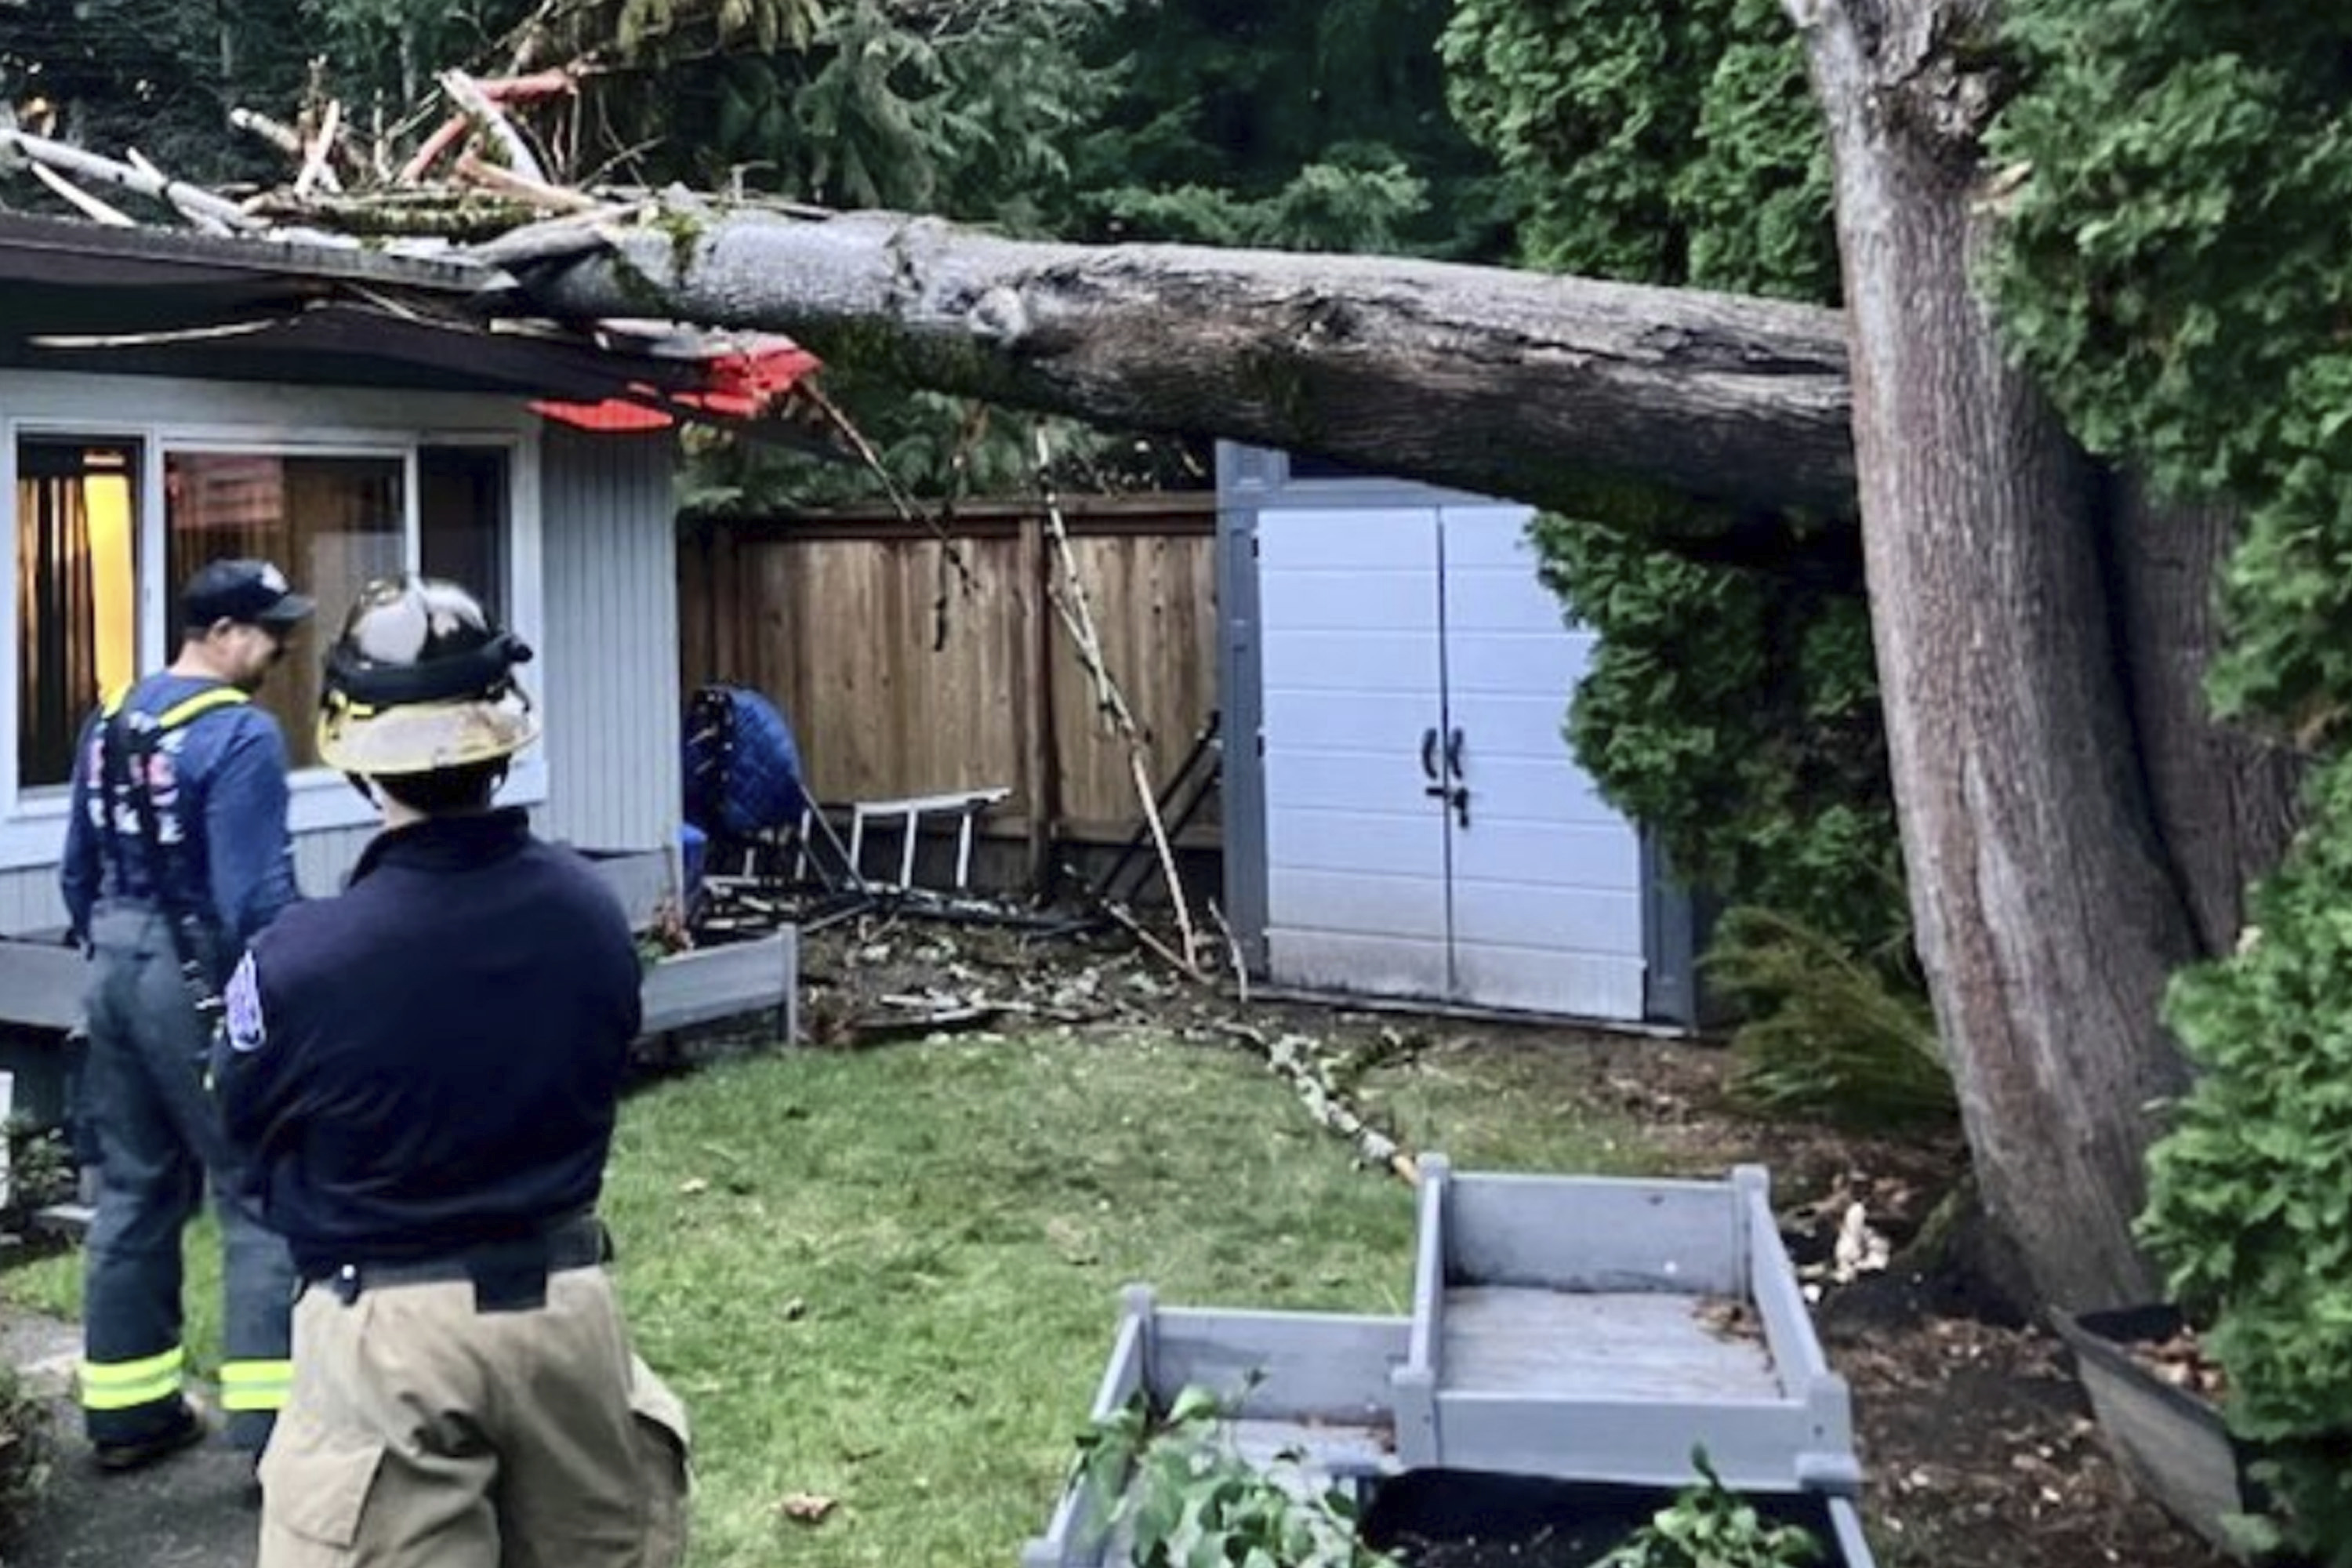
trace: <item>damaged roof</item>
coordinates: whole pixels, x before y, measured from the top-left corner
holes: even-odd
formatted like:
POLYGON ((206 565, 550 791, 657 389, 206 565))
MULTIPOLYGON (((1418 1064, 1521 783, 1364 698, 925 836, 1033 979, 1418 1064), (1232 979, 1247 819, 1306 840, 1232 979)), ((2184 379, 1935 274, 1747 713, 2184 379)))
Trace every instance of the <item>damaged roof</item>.
POLYGON ((561 405, 619 405, 698 419, 752 418, 817 362, 781 338, 687 331, 662 323, 565 322, 504 313, 508 281, 499 270, 470 261, 399 254, 332 238, 236 237, 0 212, 0 367, 196 376, 216 379, 498 393, 561 405))

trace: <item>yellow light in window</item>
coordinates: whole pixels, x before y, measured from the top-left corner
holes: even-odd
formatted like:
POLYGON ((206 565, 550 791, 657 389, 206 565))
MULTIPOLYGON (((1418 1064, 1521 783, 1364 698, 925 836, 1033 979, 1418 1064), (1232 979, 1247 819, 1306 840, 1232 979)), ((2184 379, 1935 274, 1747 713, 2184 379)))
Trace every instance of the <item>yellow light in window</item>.
POLYGON ((136 678, 134 540, 131 492, 127 474, 87 474, 84 483, 90 554, 96 665, 101 692, 120 690, 136 678))

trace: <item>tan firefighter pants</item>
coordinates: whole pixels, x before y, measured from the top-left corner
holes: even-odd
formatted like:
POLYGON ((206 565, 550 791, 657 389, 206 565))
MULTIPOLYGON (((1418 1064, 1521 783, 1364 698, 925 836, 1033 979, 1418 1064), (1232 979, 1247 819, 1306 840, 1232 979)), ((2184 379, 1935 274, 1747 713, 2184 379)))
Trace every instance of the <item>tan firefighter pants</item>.
POLYGON ((294 1391, 259 1467, 264 1490, 259 1568, 678 1568, 685 1559, 688 1446, 683 1405, 632 1352, 606 1271, 586 1267, 551 1274, 544 1308, 478 1312, 470 1282, 400 1284, 367 1289, 347 1304, 331 1288, 309 1287, 294 1309, 294 1391))

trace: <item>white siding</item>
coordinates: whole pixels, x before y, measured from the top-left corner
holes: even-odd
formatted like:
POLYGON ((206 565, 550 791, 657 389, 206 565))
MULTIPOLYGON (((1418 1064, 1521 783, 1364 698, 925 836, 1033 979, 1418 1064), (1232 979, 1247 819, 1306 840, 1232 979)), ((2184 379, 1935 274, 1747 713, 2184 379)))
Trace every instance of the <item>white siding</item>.
POLYGON ((1598 637, 1588 629, 1563 626, 1559 599, 1542 584, 1526 531, 1530 512, 1521 506, 1448 506, 1442 510, 1447 725, 1464 738, 1461 780, 1472 792, 1466 826, 1457 822, 1450 834, 1454 981, 1458 995, 1493 1005, 1591 1017, 1638 1020, 1643 1014, 1645 962, 1639 838, 1633 826, 1601 802, 1561 734, 1567 697, 1591 661, 1598 637))
POLYGON ((1593 634, 1564 626, 1558 601, 1541 583, 1525 541, 1524 507, 1433 505, 1266 510, 1256 521, 1267 971, 1277 982, 1316 989, 1421 996, 1586 1017, 1635 1020, 1643 1015, 1645 964, 1640 837, 1578 768, 1560 731, 1569 693, 1592 654, 1593 634), (1467 814, 1456 816, 1428 792, 1446 765, 1433 742, 1458 735, 1458 782, 1469 790, 1467 814))
POLYGON ((1445 994, 1450 984, 1447 842, 1444 818, 1426 796, 1419 742, 1443 722, 1438 531, 1430 510, 1288 510, 1265 515, 1258 531, 1269 972, 1283 984, 1409 996, 1445 994))
POLYGON ((39 867, 0 873, 0 932, 14 933, 63 926, 65 918, 62 906, 56 890, 56 875, 54 867, 39 867))
POLYGON ((590 849, 667 849, 681 820, 680 684, 675 557, 674 443, 668 436, 588 436, 551 426, 542 443, 545 648, 526 673, 544 692, 550 799, 538 818, 542 833, 590 849))

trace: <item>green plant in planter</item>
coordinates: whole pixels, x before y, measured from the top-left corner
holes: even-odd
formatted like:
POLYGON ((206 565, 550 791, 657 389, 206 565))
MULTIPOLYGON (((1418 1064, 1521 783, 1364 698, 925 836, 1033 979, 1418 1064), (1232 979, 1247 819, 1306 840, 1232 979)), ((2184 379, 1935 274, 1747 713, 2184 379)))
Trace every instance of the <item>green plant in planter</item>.
POLYGON ((1098 1538, 1124 1528, 1132 1540, 1132 1562, 1139 1568, 1398 1568, 1392 1558, 1364 1546, 1357 1536, 1355 1505, 1342 1491, 1313 1488, 1287 1454, 1275 1470, 1261 1470, 1234 1452, 1225 1434, 1222 1402, 1207 1389, 1191 1385, 1181 1392, 1164 1416, 1154 1417, 1142 1393, 1079 1437, 1078 1470, 1094 1500, 1118 1500, 1092 1525, 1098 1538))
POLYGON ((2283 867, 2254 891, 2248 931, 2236 954, 2179 974, 2168 992, 2168 1018, 2201 1072, 2150 1158, 2150 1195, 2140 1233, 2227 1381, 2222 1410, 2232 1431, 2262 1454, 2253 1469, 2283 1510, 2251 1543, 2291 1546, 2334 1568, 2352 1568, 2352 758, 2338 759, 2315 777, 2309 824, 2283 867))
POLYGON ((1822 1547, 1813 1534, 1801 1526, 1771 1524, 1747 1499, 1725 1487, 1702 1448, 1694 1448, 1693 1462, 1701 1478, 1622 1544, 1594 1564, 1594 1568, 1799 1568, 1822 1561, 1822 1547))
POLYGON ((21 1116, 6 1122, 14 1207, 28 1212, 70 1198, 75 1193, 79 1170, 63 1129, 42 1127, 21 1116))

